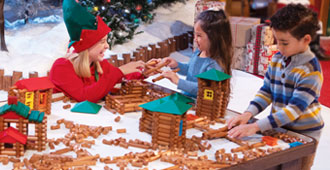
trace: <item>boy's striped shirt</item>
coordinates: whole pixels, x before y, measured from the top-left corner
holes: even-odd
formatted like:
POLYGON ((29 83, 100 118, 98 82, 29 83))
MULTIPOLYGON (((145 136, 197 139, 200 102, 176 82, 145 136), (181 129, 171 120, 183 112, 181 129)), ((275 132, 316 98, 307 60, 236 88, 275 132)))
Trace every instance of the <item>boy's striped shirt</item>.
POLYGON ((291 130, 298 131, 308 131, 321 129, 324 125, 324 123, 320 113, 321 107, 318 101, 323 80, 321 69, 319 62, 313 53, 309 49, 303 53, 291 56, 290 64, 286 65, 285 57, 278 53, 274 55, 264 78, 264 84, 260 89, 254 99, 250 104, 247 110, 248 111, 255 115, 261 112, 270 104, 272 104, 272 110, 270 115, 266 118, 258 120, 257 123, 261 131, 263 131, 278 127, 284 127, 291 130))

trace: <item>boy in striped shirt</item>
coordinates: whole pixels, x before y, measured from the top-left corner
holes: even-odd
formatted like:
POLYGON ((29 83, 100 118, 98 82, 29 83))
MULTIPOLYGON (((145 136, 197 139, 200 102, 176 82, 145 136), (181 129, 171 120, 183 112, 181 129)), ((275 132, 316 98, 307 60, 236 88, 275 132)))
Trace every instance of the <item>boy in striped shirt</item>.
MULTIPOLYGON (((246 110, 243 114, 228 120, 229 136, 239 138, 252 135, 258 131, 262 132, 274 128, 281 127, 304 134, 314 137, 318 142, 319 140, 324 123, 320 113, 321 107, 318 100, 323 80, 320 64, 316 57, 309 49, 309 45, 319 29, 317 14, 300 4, 290 4, 281 9, 271 17, 271 26, 278 45, 279 52, 273 56, 264 79, 264 83, 246 110), (259 120, 253 123, 248 123, 249 119, 261 112, 270 104, 272 104, 271 114, 267 117, 259 120)), ((312 165, 315 154, 314 154, 303 159, 302 169, 310 169, 312 165)))

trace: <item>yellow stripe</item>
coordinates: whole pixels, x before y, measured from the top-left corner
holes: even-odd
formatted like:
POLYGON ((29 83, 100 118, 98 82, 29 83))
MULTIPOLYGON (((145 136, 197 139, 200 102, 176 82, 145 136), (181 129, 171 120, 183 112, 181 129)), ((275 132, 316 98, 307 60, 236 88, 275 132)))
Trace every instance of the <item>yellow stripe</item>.
POLYGON ((281 68, 281 63, 279 62, 272 62, 270 63, 271 67, 277 67, 281 68))
POLYGON ((296 73, 297 73, 303 76, 305 74, 305 70, 298 68, 293 68, 291 72, 296 73))
POLYGON ((314 71, 316 72, 312 72, 308 74, 304 75, 303 76, 303 77, 312 76, 318 76, 321 81, 323 82, 323 77, 319 71, 314 71))
POLYGON ((284 111, 291 121, 295 120, 294 116, 292 114, 288 109, 284 108, 283 109, 284 111))
POLYGON ((261 94, 257 94, 255 95, 265 100, 268 104, 271 103, 271 100, 269 99, 265 96, 261 94))
POLYGON ((313 118, 316 117, 316 114, 317 116, 320 112, 320 108, 317 108, 316 110, 307 114, 305 114, 301 115, 299 119, 313 118))

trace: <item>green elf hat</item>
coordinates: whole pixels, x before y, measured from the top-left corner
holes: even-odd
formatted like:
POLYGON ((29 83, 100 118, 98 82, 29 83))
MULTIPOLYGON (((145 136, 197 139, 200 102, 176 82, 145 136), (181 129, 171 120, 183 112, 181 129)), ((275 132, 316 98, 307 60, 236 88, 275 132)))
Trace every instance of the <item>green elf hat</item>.
POLYGON ((70 38, 69 48, 73 45, 74 52, 78 53, 87 49, 91 47, 108 34, 111 30, 104 22, 101 17, 98 16, 96 17, 89 13, 86 9, 76 2, 78 0, 64 0, 63 5, 63 15, 65 24, 69 34, 70 38))

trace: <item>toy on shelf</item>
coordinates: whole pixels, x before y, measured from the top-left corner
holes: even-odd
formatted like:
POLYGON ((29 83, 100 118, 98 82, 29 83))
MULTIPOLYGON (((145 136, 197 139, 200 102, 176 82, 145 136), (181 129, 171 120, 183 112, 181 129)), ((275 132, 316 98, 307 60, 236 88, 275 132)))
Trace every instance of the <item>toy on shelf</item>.
POLYGON ((186 138, 186 113, 192 106, 186 103, 191 102, 191 99, 177 93, 170 96, 165 97, 139 106, 143 107, 143 114, 140 120, 140 131, 145 131, 152 134, 152 144, 167 146, 170 148, 180 148, 184 147, 186 138), (148 119, 152 118, 152 122, 151 120, 145 121, 147 111, 148 113, 148 119), (148 128, 149 125, 152 128, 148 128))
POLYGON ((210 120, 214 120, 220 117, 224 117, 227 107, 229 100, 230 75, 228 75, 215 69, 212 69, 195 76, 198 78, 198 85, 197 104, 196 115, 200 117, 205 116, 209 118, 210 120))
POLYGON ((30 110, 30 108, 19 101, 17 101, 17 97, 13 96, 8 96, 8 104, 3 105, 0 109, 0 155, 6 155, 19 157, 24 155, 25 149, 29 149, 36 150, 40 151, 45 150, 47 138, 47 120, 44 113, 36 110, 30 110))
POLYGON ((48 77, 39 77, 41 78, 35 77, 37 78, 32 78, 20 80, 16 82, 16 83, 13 87, 12 86, 8 92, 8 96, 16 96, 20 102, 26 105, 32 110, 39 110, 40 112, 44 112, 49 115, 51 112, 52 95, 54 86, 48 77))

